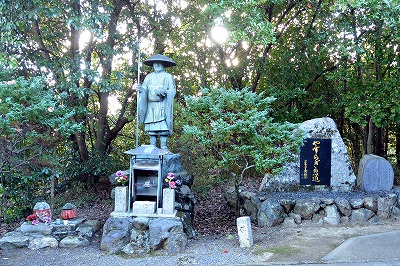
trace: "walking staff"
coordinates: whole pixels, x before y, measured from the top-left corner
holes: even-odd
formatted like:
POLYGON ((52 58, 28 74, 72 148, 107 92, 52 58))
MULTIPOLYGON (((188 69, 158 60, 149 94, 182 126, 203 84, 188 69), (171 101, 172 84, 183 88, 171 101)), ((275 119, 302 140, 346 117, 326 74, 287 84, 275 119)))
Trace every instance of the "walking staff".
POLYGON ((140 43, 140 39, 139 37, 137 46, 138 54, 138 69, 137 78, 136 97, 137 102, 136 115, 136 149, 138 146, 138 139, 139 121, 139 97, 140 89, 139 91, 140 85, 140 62, 141 58, 140 43))

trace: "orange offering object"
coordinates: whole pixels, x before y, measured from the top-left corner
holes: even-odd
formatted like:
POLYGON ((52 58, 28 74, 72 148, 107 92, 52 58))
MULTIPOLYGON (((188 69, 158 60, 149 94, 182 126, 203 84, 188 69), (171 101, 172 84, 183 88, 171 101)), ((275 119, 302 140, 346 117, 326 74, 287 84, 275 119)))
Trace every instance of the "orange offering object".
POLYGON ((76 209, 72 209, 68 210, 62 210, 61 213, 61 218, 65 220, 70 219, 76 218, 77 214, 76 216, 76 209))

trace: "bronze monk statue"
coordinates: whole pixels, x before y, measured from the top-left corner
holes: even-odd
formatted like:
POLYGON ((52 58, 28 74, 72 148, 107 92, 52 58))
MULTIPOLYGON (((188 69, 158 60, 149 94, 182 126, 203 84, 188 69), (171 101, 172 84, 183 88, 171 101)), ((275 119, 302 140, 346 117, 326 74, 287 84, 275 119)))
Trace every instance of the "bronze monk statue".
POLYGON ((138 86, 139 92, 138 116, 140 123, 144 124, 144 128, 146 132, 150 137, 150 145, 156 146, 158 136, 160 139, 160 148, 168 151, 167 144, 167 137, 173 133, 173 102, 176 92, 176 88, 173 76, 165 71, 166 66, 167 67, 175 66, 176 64, 173 60, 161 54, 157 54, 149 58, 143 62, 146 65, 153 66, 154 71, 145 77, 143 84, 138 86))

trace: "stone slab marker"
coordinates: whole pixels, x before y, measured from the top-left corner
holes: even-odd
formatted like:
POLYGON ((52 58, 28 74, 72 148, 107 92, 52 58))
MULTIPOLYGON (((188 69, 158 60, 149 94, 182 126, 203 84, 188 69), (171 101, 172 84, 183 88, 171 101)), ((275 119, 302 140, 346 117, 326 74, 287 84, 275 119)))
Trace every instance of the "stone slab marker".
POLYGON ((116 188, 115 186, 115 212, 126 212, 128 207, 128 187, 117 186, 116 188))
POLYGON ((163 197, 162 201, 163 201, 162 213, 165 214, 174 214, 175 212, 175 190, 173 189, 165 188, 167 189, 163 189, 163 197))
POLYGON ((251 227, 251 221, 249 216, 243 216, 245 217, 241 217, 237 218, 237 227, 239 239, 240 247, 243 248, 247 248, 252 246, 253 244, 253 239, 251 227))
POLYGON ((377 156, 372 154, 367 154, 369 155, 364 155, 359 164, 359 169, 357 177, 357 185, 362 189, 369 192, 389 191, 392 189, 394 182, 394 174, 393 169, 391 165, 387 160, 382 157, 377 156))

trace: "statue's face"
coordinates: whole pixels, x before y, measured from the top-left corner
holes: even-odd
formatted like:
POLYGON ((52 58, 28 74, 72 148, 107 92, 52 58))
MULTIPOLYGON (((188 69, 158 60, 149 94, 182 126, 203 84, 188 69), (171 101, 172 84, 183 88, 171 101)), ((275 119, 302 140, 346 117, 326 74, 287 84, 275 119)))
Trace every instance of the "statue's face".
POLYGON ((159 71, 163 71, 164 69, 164 67, 161 62, 155 62, 154 64, 153 62, 153 67, 156 72, 159 71))

